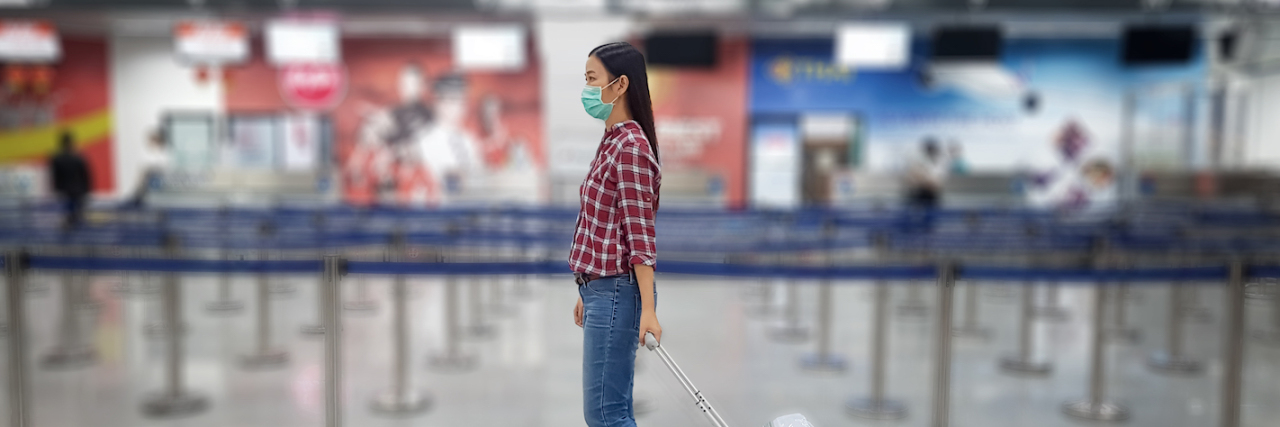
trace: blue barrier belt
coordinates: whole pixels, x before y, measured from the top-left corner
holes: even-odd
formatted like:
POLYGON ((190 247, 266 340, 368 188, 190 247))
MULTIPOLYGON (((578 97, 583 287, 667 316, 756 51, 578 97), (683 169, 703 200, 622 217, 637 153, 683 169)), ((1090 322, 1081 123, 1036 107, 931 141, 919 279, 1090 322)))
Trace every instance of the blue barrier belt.
MULTIPOLYGON (((140 271, 195 273, 319 273, 323 263, 318 260, 238 261, 232 260, 153 259, 37 256, 30 257, 30 268, 44 270, 140 271)), ((1125 283, 1187 281, 1224 283, 1228 272, 1227 267, 1199 267, 1143 268, 1112 270, 961 266, 956 271, 957 280, 1027 281, 1052 280, 1064 282, 1082 282, 1125 283)), ((928 265, 906 266, 847 266, 825 267, 782 266, 665 261, 660 264, 660 273, 728 277, 782 277, 802 279, 879 280, 928 280, 936 277, 936 266, 928 265)), ((348 261, 347 272, 357 274, 423 275, 455 275, 564 274, 567 278, 570 274, 564 261, 447 263, 425 262, 380 262, 348 261)), ((1280 266, 1254 266, 1245 270, 1250 277, 1280 277, 1280 266)))

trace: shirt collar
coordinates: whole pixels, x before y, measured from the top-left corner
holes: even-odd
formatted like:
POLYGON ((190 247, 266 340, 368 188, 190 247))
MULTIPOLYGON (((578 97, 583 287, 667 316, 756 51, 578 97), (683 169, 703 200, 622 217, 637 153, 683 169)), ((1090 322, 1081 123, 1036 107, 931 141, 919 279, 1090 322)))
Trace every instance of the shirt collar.
POLYGON ((609 139, 622 133, 627 125, 629 124, 639 127, 638 123, 634 120, 627 120, 615 124, 607 129, 605 133, 605 138, 609 139))

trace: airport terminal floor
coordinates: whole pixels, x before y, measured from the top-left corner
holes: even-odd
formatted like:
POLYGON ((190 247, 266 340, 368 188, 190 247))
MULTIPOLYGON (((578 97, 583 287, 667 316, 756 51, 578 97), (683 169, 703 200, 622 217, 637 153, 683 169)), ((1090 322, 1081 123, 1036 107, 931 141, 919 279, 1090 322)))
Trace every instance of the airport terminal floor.
MULTIPOLYGON (((209 398, 206 412, 183 418, 146 417, 139 405, 166 384, 164 340, 148 327, 160 319, 158 293, 146 291, 162 274, 56 274, 32 273, 27 298, 31 426, 115 425, 196 427, 262 425, 286 427, 323 425, 323 341, 301 330, 317 321, 317 278, 311 275, 272 275, 267 344, 288 354, 285 365, 245 368, 243 357, 259 350, 253 275, 230 275, 231 299, 246 303, 240 311, 214 312, 206 306, 220 299, 218 275, 182 275, 186 355, 184 388, 209 398), (64 279, 76 285, 87 278, 88 293, 73 297, 83 338, 97 353, 97 363, 49 369, 40 361, 68 331, 60 320, 64 279)), ((409 277, 407 370, 408 389, 430 398, 426 411, 391 417, 371 409, 371 400, 393 387, 392 279, 352 274, 344 277, 344 302, 372 300, 375 309, 343 311, 344 422, 350 426, 581 426, 581 333, 570 318, 577 291, 567 276, 458 276, 453 297, 441 276, 409 277), (473 370, 438 369, 429 360, 448 350, 444 301, 460 297, 458 354, 476 357, 473 370)), ((801 412, 815 425, 929 425, 930 419, 933 337, 938 306, 932 282, 887 282, 885 396, 905 405, 906 418, 877 422, 849 415, 847 402, 870 396, 875 286, 865 281, 834 281, 829 300, 833 305, 829 353, 845 361, 842 372, 804 369, 801 360, 816 349, 819 282, 658 275, 659 309, 664 328, 664 345, 696 379, 730 425, 757 426, 786 413, 801 412), (798 325, 808 337, 784 334, 798 325)), ((988 330, 987 338, 960 335, 953 339, 951 422, 958 426, 1079 426, 1059 411, 1062 403, 1088 394, 1093 287, 1070 283, 1015 286, 1007 282, 960 282, 954 298, 955 326, 976 324, 988 330), (1021 292, 1034 290, 1032 358, 1052 365, 1046 375, 1008 375, 999 368, 999 359, 1018 350, 1021 292), (1042 307, 1061 307, 1059 317, 1042 307)), ((1107 340, 1104 395, 1128 404, 1131 425, 1171 427, 1215 425, 1221 388, 1224 293, 1220 285, 1183 288, 1182 355, 1203 363, 1200 372, 1168 375, 1148 368, 1148 357, 1168 345, 1169 285, 1134 285, 1121 297, 1126 309, 1117 320, 1114 305, 1107 308, 1108 328, 1122 321, 1137 332, 1134 340, 1107 340)), ((653 353, 640 349, 636 385, 637 423, 652 426, 701 426, 701 415, 653 353)), ((1278 416, 1280 348, 1246 335, 1241 426, 1269 426, 1278 416)), ((1247 299, 1246 332, 1274 329, 1272 300, 1247 299)))

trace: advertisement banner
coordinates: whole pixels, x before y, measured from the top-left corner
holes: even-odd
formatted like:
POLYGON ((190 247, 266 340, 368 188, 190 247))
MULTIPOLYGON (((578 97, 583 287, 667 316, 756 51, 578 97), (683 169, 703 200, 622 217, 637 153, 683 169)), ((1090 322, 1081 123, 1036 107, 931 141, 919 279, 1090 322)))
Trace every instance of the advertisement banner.
MULTIPOLYGON (((546 200, 545 165, 537 55, 529 54, 524 69, 499 72, 459 72, 454 65, 450 38, 430 39, 351 39, 342 41, 345 94, 328 113, 332 119, 334 136, 333 163, 346 201, 353 203, 407 204, 416 206, 455 203, 516 201, 531 202, 546 200)), ((276 68, 259 59, 227 71, 227 108, 231 114, 296 111, 300 106, 286 102, 276 68)), ((286 148, 284 164, 290 164, 286 148)))
POLYGON ((890 171, 900 168, 904 161, 919 153, 921 142, 933 139, 951 155, 962 159, 971 170, 983 172, 1033 171, 1096 158, 1114 163, 1119 153, 1124 95, 1147 85, 1203 81, 1205 69, 1202 57, 1177 66, 1130 68, 1119 63, 1121 42, 1116 39, 1006 39, 1000 62, 985 65, 943 66, 928 63, 929 41, 914 40, 909 66, 897 71, 861 70, 838 65, 832 61, 833 45, 830 39, 789 40, 775 39, 754 42, 751 69, 751 111, 756 114, 795 114, 830 111, 858 115, 865 130, 864 166, 871 171, 890 171))
POLYGON ((717 65, 708 69, 694 69, 650 67, 648 71, 655 118, 655 124, 665 182, 672 178, 696 180, 691 186, 703 194, 684 195, 696 199, 720 200, 731 206, 741 205, 746 200, 746 139, 747 71, 750 43, 745 39, 725 39, 720 41, 717 65))
MULTIPOLYGON (((88 164, 94 192, 108 192, 114 188, 114 171, 109 72, 107 45, 103 40, 71 38, 61 41, 65 56, 59 63, 41 66, 45 69, 34 77, 25 73, 5 71, 6 79, 23 74, 22 80, 5 80, 6 91, 0 96, 0 168, 43 167, 46 158, 56 152, 63 132, 67 132, 76 142, 77 148, 88 164)), ((32 189, 28 186, 30 194, 48 194, 46 188, 32 189)), ((6 70, 19 65, 8 64, 6 70)))

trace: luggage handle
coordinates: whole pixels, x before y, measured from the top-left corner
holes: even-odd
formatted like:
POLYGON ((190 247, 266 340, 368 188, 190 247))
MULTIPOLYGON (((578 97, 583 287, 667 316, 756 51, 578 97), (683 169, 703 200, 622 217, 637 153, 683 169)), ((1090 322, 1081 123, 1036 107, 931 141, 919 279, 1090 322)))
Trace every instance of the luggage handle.
POLYGON ((718 413, 702 395, 700 391, 693 384, 661 345, 656 338, 651 332, 647 332, 645 339, 645 347, 652 351, 656 352, 662 361, 677 378, 689 394, 695 400, 695 404, 711 421, 717 427, 728 427, 728 425, 718 413))

